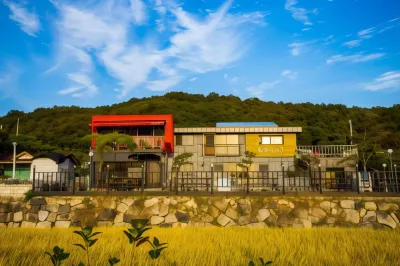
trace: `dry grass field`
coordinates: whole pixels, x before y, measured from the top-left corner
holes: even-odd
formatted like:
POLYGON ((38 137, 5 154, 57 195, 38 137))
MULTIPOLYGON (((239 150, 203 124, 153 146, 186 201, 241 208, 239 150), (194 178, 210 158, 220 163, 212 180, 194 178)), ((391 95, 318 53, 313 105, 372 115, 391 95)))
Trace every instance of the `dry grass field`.
MULTIPOLYGON (((249 261, 260 257, 274 261, 273 265, 375 265, 400 265, 400 231, 346 228, 284 229, 272 228, 245 228, 235 227, 222 229, 218 228, 195 228, 191 227, 167 229, 155 228, 145 233, 150 236, 157 236, 161 242, 168 242, 169 246, 157 261, 152 261, 147 254, 149 248, 146 243, 134 251, 120 228, 98 228, 93 231, 102 231, 98 241, 93 247, 91 254, 92 265, 108 265, 107 259, 111 256, 118 257, 122 261, 117 265, 180 265, 185 266, 196 265, 248 265, 249 261)), ((80 237, 72 233, 73 229, 8 229, 0 228, 0 265, 51 265, 49 258, 44 255, 44 251, 51 251, 56 244, 72 254, 62 265, 76 265, 81 261, 85 262, 85 256, 83 250, 71 244, 81 242, 80 237)))

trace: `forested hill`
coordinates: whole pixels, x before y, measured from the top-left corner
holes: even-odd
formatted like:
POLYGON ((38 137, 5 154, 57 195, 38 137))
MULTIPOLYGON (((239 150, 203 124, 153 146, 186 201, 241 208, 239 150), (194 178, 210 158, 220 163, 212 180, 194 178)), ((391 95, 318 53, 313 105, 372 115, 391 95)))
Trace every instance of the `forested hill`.
POLYGON ((391 148, 395 150, 400 150, 400 104, 388 108, 376 107, 371 109, 355 107, 349 108, 344 105, 334 104, 323 104, 301 103, 301 104, 265 102, 255 98, 244 100, 234 96, 220 96, 214 92, 207 96, 196 94, 190 94, 179 92, 172 92, 164 95, 138 99, 133 98, 129 101, 109 106, 102 106, 94 108, 68 107, 39 108, 29 113, 12 110, 5 116, 0 118, 0 125, 4 126, 0 133, 0 153, 6 153, 12 151, 11 142, 15 140, 19 143, 17 151, 26 150, 34 154, 43 151, 72 151, 80 158, 87 153, 89 143, 82 143, 81 137, 90 133, 89 123, 92 115, 107 114, 174 114, 175 127, 206 126, 215 126, 215 122, 272 121, 281 126, 303 126, 303 133, 299 134, 298 144, 349 144, 349 118, 353 123, 354 140, 362 137, 366 131, 367 140, 378 144, 380 149, 391 148), (17 118, 20 118, 19 131, 20 135, 15 137, 17 118))

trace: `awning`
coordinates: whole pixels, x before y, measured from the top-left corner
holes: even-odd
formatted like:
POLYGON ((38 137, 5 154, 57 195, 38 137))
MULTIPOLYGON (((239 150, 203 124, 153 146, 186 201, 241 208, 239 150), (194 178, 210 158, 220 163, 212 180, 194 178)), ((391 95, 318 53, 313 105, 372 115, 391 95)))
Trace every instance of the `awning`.
POLYGON ((165 125, 165 121, 109 121, 111 122, 105 121, 101 121, 103 122, 95 122, 91 124, 90 125, 90 126, 99 127, 106 127, 115 126, 113 127, 122 126, 144 126, 148 125, 152 126, 159 125, 165 125))

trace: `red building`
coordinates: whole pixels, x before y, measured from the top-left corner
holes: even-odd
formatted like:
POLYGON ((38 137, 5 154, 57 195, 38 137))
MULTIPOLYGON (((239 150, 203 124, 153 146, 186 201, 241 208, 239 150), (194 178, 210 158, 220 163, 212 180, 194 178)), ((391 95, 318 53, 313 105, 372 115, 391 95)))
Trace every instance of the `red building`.
MULTIPOLYGON (((145 177, 145 187, 161 187, 166 184, 166 180, 168 165, 168 156, 174 152, 174 136, 173 115, 105 115, 103 116, 93 116, 90 126, 93 134, 97 134, 118 133, 132 136, 132 138, 137 145, 137 147, 133 152, 129 151, 126 144, 113 143, 112 147, 112 151, 104 153, 103 158, 104 163, 102 169, 100 169, 100 159, 95 152, 94 156, 92 169, 95 174, 94 178, 97 187, 104 186, 107 182, 109 186, 122 187, 126 184, 127 190, 140 184, 143 174, 145 177)), ((94 139, 91 144, 93 149, 97 146, 94 139)))

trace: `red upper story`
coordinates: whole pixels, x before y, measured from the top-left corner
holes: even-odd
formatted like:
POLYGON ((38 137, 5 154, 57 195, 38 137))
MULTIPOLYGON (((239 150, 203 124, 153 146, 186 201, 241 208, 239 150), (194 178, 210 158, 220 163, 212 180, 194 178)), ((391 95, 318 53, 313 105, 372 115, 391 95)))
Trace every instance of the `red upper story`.
MULTIPOLYGON (((174 153, 174 138, 173 115, 102 115, 100 116, 93 116, 91 125, 92 134, 102 134, 116 132, 132 136, 139 149, 153 148, 154 149, 162 149, 169 153, 174 153)), ((117 145, 117 149, 123 149, 125 145, 117 145)), ((92 147, 95 148, 95 139, 92 142, 92 147)))

